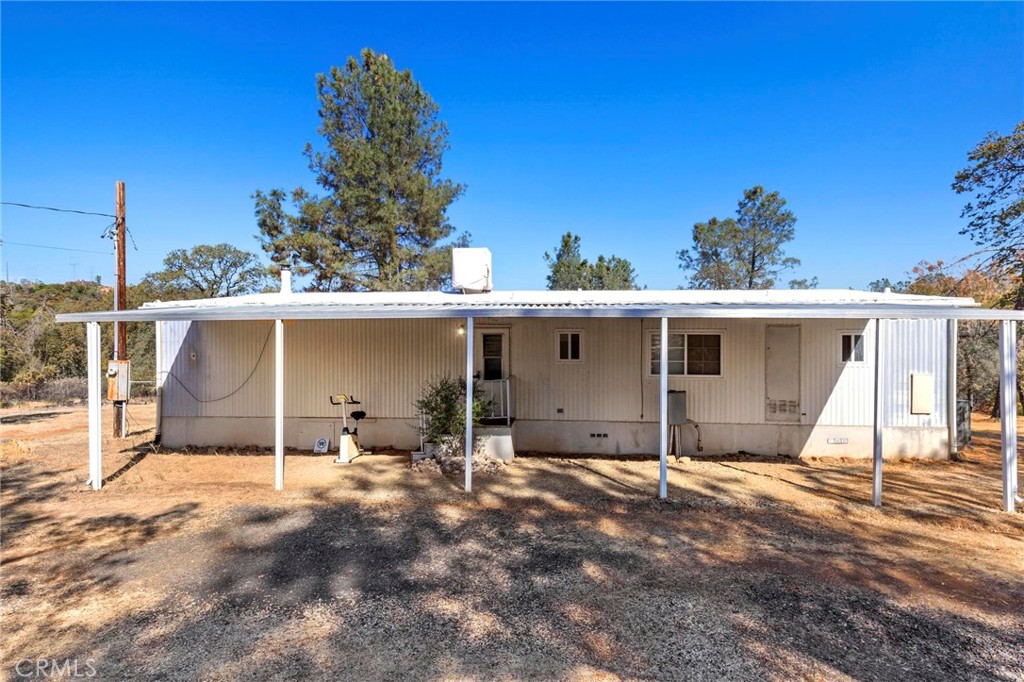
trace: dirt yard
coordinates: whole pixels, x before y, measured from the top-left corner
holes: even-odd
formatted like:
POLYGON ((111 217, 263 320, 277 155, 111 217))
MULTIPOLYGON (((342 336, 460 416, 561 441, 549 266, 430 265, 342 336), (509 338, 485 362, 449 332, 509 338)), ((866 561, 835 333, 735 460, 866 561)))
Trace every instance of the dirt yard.
POLYGON ((1024 514, 1001 514, 997 422, 976 420, 975 444, 962 462, 886 462, 883 509, 871 508, 869 463, 820 460, 801 462, 741 456, 670 464, 670 501, 656 501, 657 461, 521 458, 498 474, 477 477, 473 496, 438 472, 410 472, 402 455, 368 455, 347 466, 331 464, 331 458, 293 453, 286 463, 286 492, 274 492, 271 453, 188 454, 151 448, 152 406, 133 406, 130 439, 105 441, 104 490, 86 490, 87 446, 85 408, 39 408, 2 411, 2 676, 19 680, 40 661, 75 662, 80 677, 94 670, 96 679, 612 680, 617 679, 1024 680, 1024 514))

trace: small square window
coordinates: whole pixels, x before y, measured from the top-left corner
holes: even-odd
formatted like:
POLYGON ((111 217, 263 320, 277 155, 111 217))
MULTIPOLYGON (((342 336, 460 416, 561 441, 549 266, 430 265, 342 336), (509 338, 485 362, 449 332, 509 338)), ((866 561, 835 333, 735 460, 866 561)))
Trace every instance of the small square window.
POLYGON ((842 333, 840 336, 840 359, 841 363, 865 363, 864 335, 857 333, 842 333))
POLYGON ((582 331, 559 331, 557 334, 558 345, 557 354, 557 358, 559 362, 582 362, 582 331))

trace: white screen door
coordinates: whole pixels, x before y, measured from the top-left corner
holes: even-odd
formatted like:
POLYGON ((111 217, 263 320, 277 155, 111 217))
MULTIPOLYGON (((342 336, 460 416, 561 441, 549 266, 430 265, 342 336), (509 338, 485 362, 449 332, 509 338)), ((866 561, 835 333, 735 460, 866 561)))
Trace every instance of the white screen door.
POLYGON ((801 422, 800 393, 800 326, 768 325, 766 329, 765 374, 766 404, 766 422, 801 422))
POLYGON ((509 420, 511 416, 509 377, 509 329, 485 328, 476 329, 474 361, 475 371, 478 385, 482 388, 484 398, 490 401, 491 407, 487 417, 492 419, 509 420))

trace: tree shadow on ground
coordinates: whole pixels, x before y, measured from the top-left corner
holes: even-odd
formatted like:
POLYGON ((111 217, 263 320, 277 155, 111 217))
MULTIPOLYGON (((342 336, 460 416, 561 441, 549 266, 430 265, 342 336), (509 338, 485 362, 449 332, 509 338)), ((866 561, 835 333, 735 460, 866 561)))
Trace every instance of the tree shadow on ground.
POLYGON ((40 469, 28 463, 23 463, 7 464, 3 467, 1 493, 2 491, 2 531, 5 544, 10 543, 31 525, 47 521, 52 515, 34 508, 35 504, 59 498, 66 492, 66 485, 59 479, 73 469, 40 469))
MULTIPOLYGON (((75 639, 61 655, 90 655, 105 677, 325 679, 339 674, 352 679, 529 677, 537 679, 587 678, 603 673, 618 677, 668 679, 753 679, 847 675, 859 679, 1014 679, 1024 675, 1024 662, 1012 656, 1024 647, 1024 629, 1014 607, 1024 595, 1022 584, 979 564, 973 577, 987 589, 958 597, 969 607, 964 613, 914 603, 913 595, 923 587, 941 591, 934 576, 941 566, 916 557, 942 550, 941 540, 921 536, 913 524, 880 527, 862 519, 826 525, 812 514, 759 498, 749 507, 721 504, 722 485, 674 493, 682 502, 658 502, 647 489, 624 475, 625 487, 557 462, 522 474, 528 495, 507 491, 501 476, 478 476, 476 496, 457 495, 448 486, 415 490, 409 499, 377 504, 319 496, 301 505, 265 504, 236 507, 209 531, 158 540, 195 509, 151 520, 112 517, 98 523, 116 533, 131 527, 136 544, 129 555, 115 553, 98 572, 91 546, 79 546, 81 591, 60 599, 80 599, 157 576, 170 596, 158 606, 125 613, 75 639)), ((372 485, 354 469, 352 485, 372 485)))
POLYGON ((32 423, 54 418, 64 414, 68 414, 71 410, 43 410, 39 411, 21 413, 4 416, 0 419, 3 425, 18 425, 32 423))

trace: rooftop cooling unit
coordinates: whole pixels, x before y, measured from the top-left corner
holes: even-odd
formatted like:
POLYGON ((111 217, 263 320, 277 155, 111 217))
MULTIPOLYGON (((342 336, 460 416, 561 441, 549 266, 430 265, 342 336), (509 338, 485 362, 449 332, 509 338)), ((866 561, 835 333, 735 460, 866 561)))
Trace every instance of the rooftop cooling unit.
POLYGON ((452 282, 453 288, 464 293, 478 293, 489 292, 493 290, 492 269, 492 256, 490 250, 486 248, 453 248, 452 253, 452 282))

